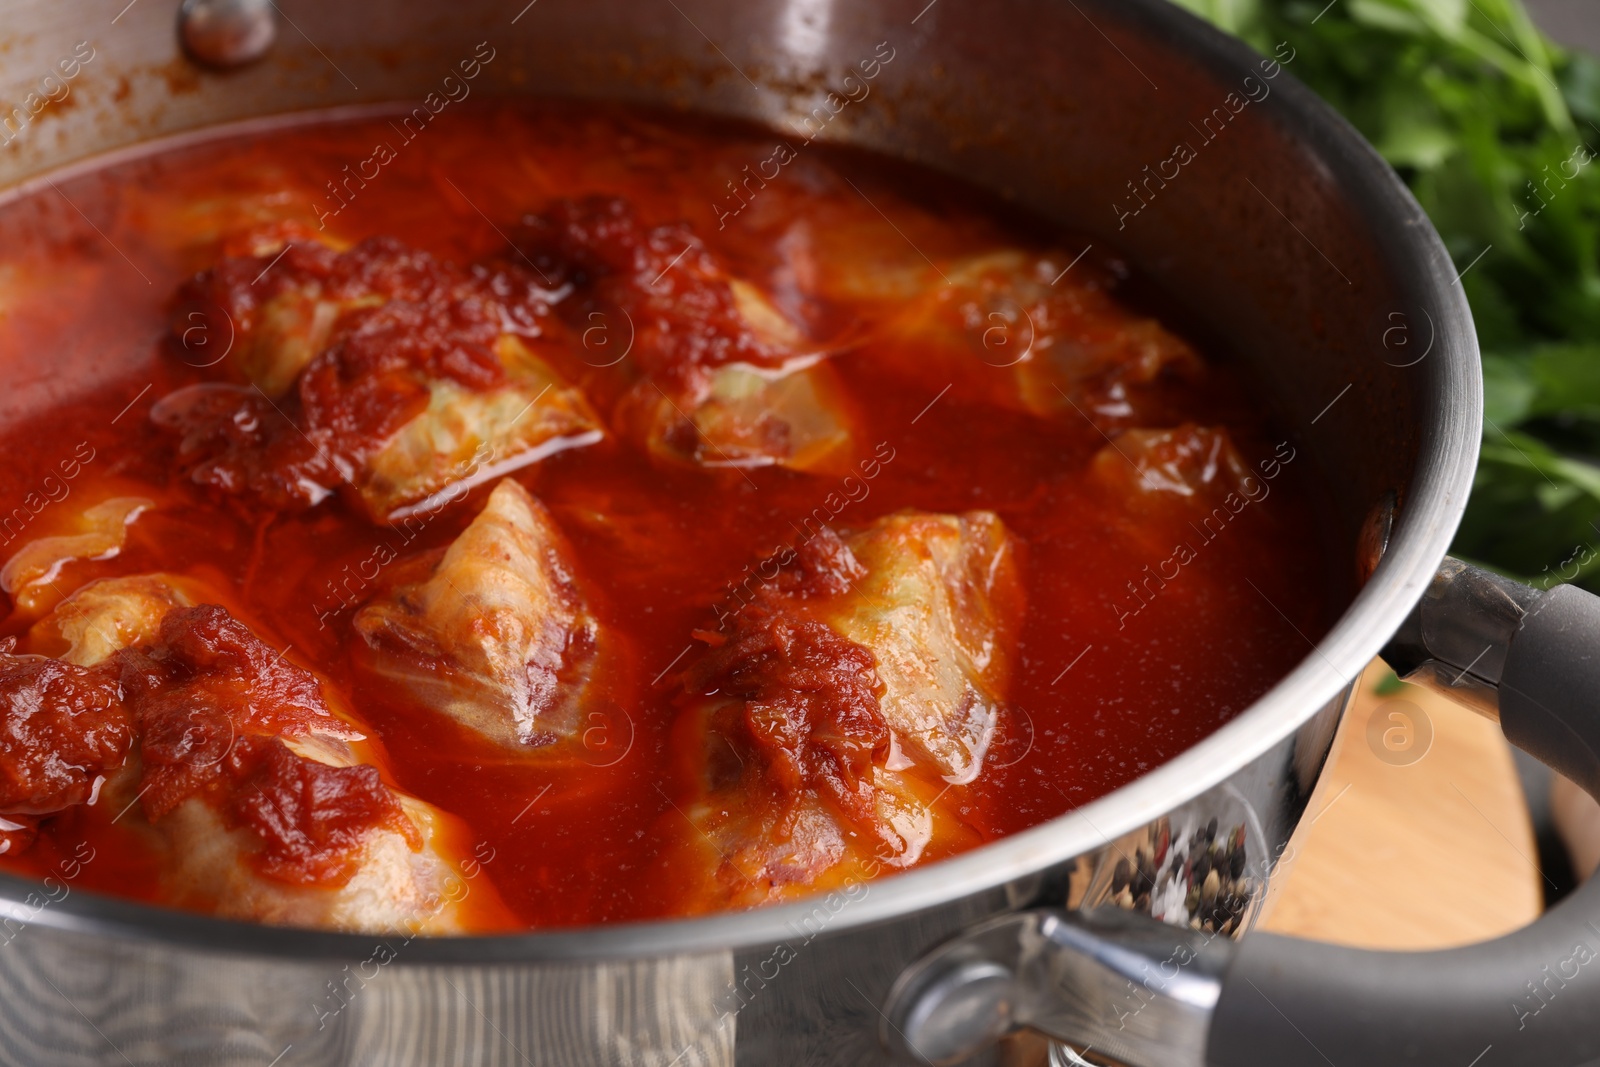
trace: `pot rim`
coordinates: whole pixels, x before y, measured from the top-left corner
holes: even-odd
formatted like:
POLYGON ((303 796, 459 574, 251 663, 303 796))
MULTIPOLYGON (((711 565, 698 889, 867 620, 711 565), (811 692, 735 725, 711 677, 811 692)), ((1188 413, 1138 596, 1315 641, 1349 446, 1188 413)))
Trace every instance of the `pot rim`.
MULTIPOLYGON (((0 920, 72 933, 197 950, 293 960, 356 960, 369 956, 377 943, 404 945, 395 961, 410 964, 509 964, 614 960, 770 946, 882 923, 1000 887, 1101 848, 1213 787, 1290 735, 1357 678, 1420 598, 1447 550, 1470 494, 1481 432, 1482 384, 1473 320, 1451 258, 1423 211, 1389 165, 1341 116, 1292 76, 1278 81, 1270 107, 1314 149, 1363 216, 1396 274, 1412 285, 1418 304, 1432 310, 1436 354, 1420 392, 1421 430, 1415 470, 1396 528, 1377 571, 1306 659, 1238 716, 1166 763, 1085 806, 955 857, 869 882, 837 908, 827 907, 828 893, 745 912, 506 934, 438 937, 341 933, 233 921, 83 891, 37 908, 39 881, 0 872, 0 920), (825 916, 815 931, 801 924, 825 916)), ((1212 70, 1233 72, 1260 59, 1248 46, 1165 0, 1120 0, 1108 15, 1183 51, 1212 70)), ((51 177, 224 129, 268 128, 290 117, 273 115, 171 135, 51 170, 51 177)), ((38 175, 0 192, 2 203, 47 180, 38 175)), ((371 109, 365 104, 308 112, 332 117, 371 109)))

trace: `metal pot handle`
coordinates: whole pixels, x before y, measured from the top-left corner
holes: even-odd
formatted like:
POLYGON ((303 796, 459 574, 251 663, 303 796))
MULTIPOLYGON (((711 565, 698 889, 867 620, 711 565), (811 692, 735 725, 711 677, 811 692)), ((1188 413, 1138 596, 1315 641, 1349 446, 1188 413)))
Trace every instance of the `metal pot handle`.
MULTIPOLYGON (((1600 877, 1595 877, 1528 927, 1489 942, 1436 952, 1390 952, 1355 949, 1256 932, 1236 943, 1111 908, 1085 913, 1039 908, 989 921, 935 948, 901 974, 885 1006, 882 1036, 908 1062, 942 1065, 960 1062, 1009 1031, 1029 1027, 1064 1041, 1096 1060, 1142 1067, 1326 1067, 1437 1064, 1446 1067, 1567 1067, 1600 1058, 1600 877)), ((1418 606, 1383 654, 1402 677, 1439 689, 1499 722, 1507 739, 1600 798, 1600 598, 1569 586, 1536 590, 1447 559, 1418 606)))

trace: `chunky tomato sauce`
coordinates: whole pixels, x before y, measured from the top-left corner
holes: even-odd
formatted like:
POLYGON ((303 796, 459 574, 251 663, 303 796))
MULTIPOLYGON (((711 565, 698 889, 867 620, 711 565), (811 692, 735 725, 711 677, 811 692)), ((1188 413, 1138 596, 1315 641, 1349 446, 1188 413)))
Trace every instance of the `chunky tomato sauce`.
MULTIPOLYGON (((45 876, 72 862, 76 887, 166 900, 161 863, 129 819, 161 820, 182 775, 240 782, 222 820, 267 842, 255 868, 268 878, 337 877, 356 831, 401 819, 380 781, 440 810, 503 905, 484 909, 473 929, 559 926, 692 912, 666 845, 701 756, 674 737, 688 699, 711 693, 749 710, 725 760, 763 759, 773 792, 809 791, 863 819, 858 777, 893 756, 870 650, 804 612, 860 580, 839 539, 900 511, 996 514, 1010 535, 1019 593, 1001 601, 1009 672, 980 773, 939 795, 963 835, 928 847, 923 862, 1039 823, 1112 790, 1178 754, 1247 706, 1309 651, 1334 594, 1314 525, 1312 463, 1269 425, 1220 350, 1192 349, 1125 265, 1102 247, 1006 210, 968 189, 867 158, 801 145, 778 177, 751 179, 780 135, 608 108, 501 104, 455 110, 411 140, 384 115, 217 136, 79 173, 0 206, 0 369, 23 384, 71 367, 48 410, 14 410, 0 429, 0 559, 11 559, 12 613, 0 633, 21 639, 58 600, 94 579, 164 573, 200 583, 228 618, 196 606, 168 615, 161 637, 119 654, 120 674, 24 659, 13 665, 0 788, 52 800, 45 817, 0 802, 0 816, 38 838, 0 857, 5 868, 45 876), (508 471, 554 517, 601 649, 564 758, 530 759, 474 733, 397 680, 375 675, 354 618, 374 599, 420 582, 483 506, 493 480, 391 522, 336 481, 428 403, 417 370, 469 394, 501 383, 494 338, 508 330, 551 359, 608 424, 603 438, 508 471), (812 463, 723 463, 668 415, 665 431, 619 432, 657 392, 672 406, 725 365, 778 366, 777 348, 824 359, 829 376, 818 394, 851 440, 812 463), (245 392, 230 367, 240 326, 292 281, 310 279, 358 304, 375 291, 392 303, 344 312, 354 324, 298 386, 245 392), (275 711, 249 695, 265 685, 301 719, 335 709, 366 736, 360 766, 296 763, 272 734, 275 711), (86 508, 123 498, 144 500, 120 546, 29 571, 25 547, 47 537, 84 536, 86 508), (249 740, 188 771, 197 741, 183 727, 209 701, 249 704, 249 740), (132 749, 142 753, 145 793, 127 819, 89 792, 132 749), (269 661, 247 679, 197 666, 206 656, 269 661), (788 545, 800 577, 771 581, 763 564, 788 545), (723 275, 761 291, 764 311, 740 310, 723 275), (197 383, 228 385, 174 411, 162 399, 197 383), (23 754, 54 746, 63 756, 42 780, 23 754), (1059 358, 1071 372, 1028 379, 1015 368, 1059 358), (761 734, 755 711, 805 731, 761 734)), ((726 439, 759 451, 793 444, 766 424, 726 439)))

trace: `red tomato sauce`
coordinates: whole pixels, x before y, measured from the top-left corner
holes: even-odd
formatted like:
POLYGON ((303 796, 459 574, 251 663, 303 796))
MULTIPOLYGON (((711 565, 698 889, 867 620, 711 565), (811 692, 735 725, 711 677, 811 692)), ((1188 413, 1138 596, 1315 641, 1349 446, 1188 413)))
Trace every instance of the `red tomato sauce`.
MULTIPOLYGON (((370 735, 394 785, 464 821, 498 892, 520 923, 539 928, 657 916, 673 911, 671 878, 651 863, 674 793, 668 745, 685 658, 751 567, 813 520, 852 529, 902 508, 955 512, 992 508, 1023 546, 1026 601, 1006 714, 982 775, 956 790, 962 814, 984 840, 1032 826, 1105 794, 1177 755, 1248 706, 1311 650, 1343 585, 1330 578, 1313 515, 1317 472, 1271 425, 1219 348, 1203 348, 1204 373, 1139 386, 1139 427, 1222 426, 1264 491, 1224 520, 1113 507, 1093 463, 1126 424, 1069 406, 1045 418, 997 406, 981 388, 910 378, 876 360, 870 333, 832 357, 854 407, 861 448, 846 470, 824 474, 769 467, 732 473, 661 464, 625 444, 568 450, 512 474, 551 509, 571 544, 595 614, 627 651, 604 679, 584 731, 585 765, 539 769, 517 761, 353 670, 351 617, 405 559, 448 545, 477 511, 487 487, 457 508, 395 526, 377 524, 339 497, 308 509, 275 511, 186 477, 173 436, 150 422, 151 404, 179 387, 216 378, 207 361, 227 343, 220 323, 187 316, 176 294, 247 230, 276 226, 351 242, 390 236, 459 267, 561 243, 520 221, 559 202, 611 196, 653 226, 675 226, 768 291, 816 337, 851 338, 859 311, 832 297, 796 251, 828 241, 865 266, 915 257, 939 264, 998 245, 1079 252, 1088 243, 943 179, 815 145, 728 211, 730 183, 772 152, 776 134, 607 107, 491 104, 454 110, 410 142, 387 117, 302 122, 166 147, 73 175, 0 205, 0 368, 21 390, 56 374, 47 411, 0 406, 0 561, 33 539, 68 531, 82 507, 114 495, 152 499, 115 558, 70 563, 53 579, 65 592, 95 578, 158 572, 197 576, 226 591, 266 644, 315 674, 370 735), (380 144, 393 156, 374 176, 351 168, 380 144)), ((157 900, 156 871, 106 812, 80 807, 43 821, 34 847, 0 859, 5 869, 45 876, 92 846, 75 887, 157 900)), ((1170 320, 1169 308, 1098 244, 1072 271, 1091 272, 1119 302, 1170 320)), ((619 323, 580 317, 568 325, 597 368, 629 340, 619 323)), ((665 253, 607 244, 606 270, 654 273, 665 253)), ((672 291, 634 317, 671 329, 672 291)), ((1018 329, 1017 322, 977 321, 972 331, 1018 329)), ((0 635, 21 635, 31 620, 12 617, 0 635)))

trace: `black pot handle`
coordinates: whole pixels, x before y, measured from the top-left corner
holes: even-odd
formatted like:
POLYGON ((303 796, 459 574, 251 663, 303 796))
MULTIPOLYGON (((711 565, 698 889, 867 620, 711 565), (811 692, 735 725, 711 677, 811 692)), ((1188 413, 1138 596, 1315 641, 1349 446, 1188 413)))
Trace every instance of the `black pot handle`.
MULTIPOLYGON (((1010 1029, 1030 1027, 1131 1067, 1509 1067, 1577 1067, 1600 1057, 1600 880, 1598 876, 1525 928, 1489 942, 1439 952, 1393 952, 1354 949, 1254 932, 1234 945, 1109 908, 1081 915, 1043 908, 995 919, 936 948, 902 975, 885 1007, 884 1039, 909 1062, 954 1065, 1010 1029), (1128 1013, 1129 989, 1139 996, 1137 1013, 1128 1013)), ((1403 677, 1437 688, 1498 719, 1507 739, 1600 798, 1600 599, 1571 586, 1537 591, 1448 559, 1410 619, 1383 654, 1403 677)))

